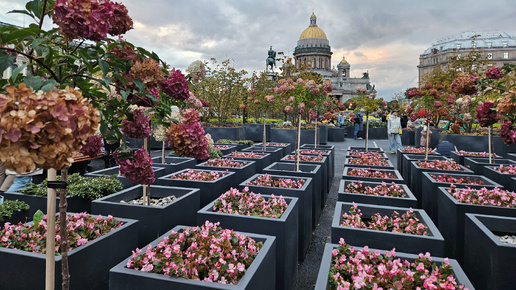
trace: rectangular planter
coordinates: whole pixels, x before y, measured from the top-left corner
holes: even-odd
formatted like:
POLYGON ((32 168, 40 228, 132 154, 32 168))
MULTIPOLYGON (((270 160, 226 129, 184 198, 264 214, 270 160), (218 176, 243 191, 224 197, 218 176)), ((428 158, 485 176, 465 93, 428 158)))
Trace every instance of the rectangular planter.
MULTIPOLYGON (((331 243, 338 243, 341 237, 350 245, 365 246, 387 250, 394 248, 405 252, 417 254, 422 253, 429 252, 437 256, 443 256, 445 244, 444 239, 437 228, 425 212, 420 209, 413 209, 421 223, 425 224, 428 228, 429 237, 403 233, 397 233, 367 229, 354 228, 340 225, 342 215, 352 207, 354 203, 342 202, 337 202, 332 222, 331 233, 331 243)), ((409 208, 364 204, 357 204, 362 213, 362 218, 366 217, 368 218, 377 213, 383 216, 390 215, 395 211, 401 214, 409 210, 409 208)))
MULTIPOLYGON (((335 165, 335 146, 333 145, 318 145, 316 148, 314 144, 304 144, 300 146, 300 148, 307 149, 318 149, 329 150, 330 152, 330 154, 331 164, 335 165)), ((290 150, 289 152, 291 152, 290 150)))
POLYGON ((234 179, 235 179, 234 183, 237 184, 248 178, 256 173, 256 166, 255 161, 241 160, 234 160, 235 162, 242 163, 246 162, 246 164, 239 168, 233 167, 223 167, 207 166, 205 162, 196 165, 193 169, 213 170, 224 171, 228 171, 235 172, 234 179))
MULTIPOLYGON (((109 269, 118 263, 137 247, 138 221, 126 219, 116 218, 124 222, 122 226, 103 236, 87 243, 68 252, 68 258, 70 277, 70 289, 108 289, 109 275, 109 269)), ((46 255, 42 254, 0 247, 0 272, 0 289, 45 289, 45 277, 46 255)), ((61 275, 61 255, 55 257, 55 288, 59 290, 62 282, 61 275)))
POLYGON ((487 158, 483 158, 468 157, 464 158, 464 166, 468 168, 474 172, 476 174, 481 175, 485 175, 484 170, 485 166, 497 166, 501 164, 506 165, 511 165, 516 166, 516 161, 514 161, 507 159, 497 158, 493 160, 492 159, 493 163, 489 163, 489 159, 487 158))
POLYGON ((512 217, 516 217, 516 208, 509 208, 461 203, 455 199, 452 195, 447 192, 445 187, 439 187, 438 198, 438 212, 439 228, 446 241, 446 255, 457 259, 460 263, 464 263, 464 235, 465 213, 474 213, 512 217))
POLYGON ((502 185, 507 189, 512 190, 516 190, 516 183, 514 183, 514 179, 511 178, 516 177, 516 174, 509 174, 501 173, 493 169, 500 166, 485 166, 484 169, 484 175, 490 179, 502 185))
POLYGON ((200 190, 200 203, 199 208, 203 207, 207 204, 216 199, 223 193, 231 187, 236 185, 234 181, 235 179, 235 172, 228 172, 217 170, 209 170, 195 169, 195 170, 211 172, 224 172, 225 175, 216 180, 212 181, 183 180, 179 179, 172 179, 171 176, 175 174, 179 174, 188 170, 189 169, 185 169, 162 177, 156 180, 158 185, 175 187, 196 188, 200 190))
POLYGON ((352 157, 346 157, 344 165, 347 167, 367 168, 389 169, 393 170, 395 169, 393 164, 387 159, 382 159, 386 161, 388 165, 387 166, 371 165, 352 164, 349 163, 351 159, 356 159, 352 157))
MULTIPOLYGON (((216 283, 182 278, 178 278, 155 273, 150 273, 126 268, 126 264, 130 256, 112 268, 109 272, 109 290, 143 289, 233 289, 237 290, 250 289, 274 289, 276 277, 275 278, 276 270, 275 266, 276 256, 276 237, 242 232, 240 233, 252 238, 257 242, 262 241, 263 245, 255 259, 237 285, 227 285, 216 283)), ((171 235, 167 233, 155 240, 149 245, 154 248, 165 237, 171 235)), ((185 227, 184 226, 178 226, 171 230, 178 232, 185 227)))
MULTIPOLYGON (((263 141, 263 129, 264 125, 262 124, 254 124, 246 123, 245 125, 244 123, 245 129, 245 139, 247 140, 251 140, 256 142, 260 142, 263 141)), ((266 140, 266 141, 270 141, 271 139, 271 135, 270 131, 272 126, 271 124, 265 124, 266 140)))
MULTIPOLYGON (((347 150, 350 151, 354 150, 357 151, 366 151, 365 148, 366 147, 354 146, 349 146, 347 150)), ((367 151, 373 151, 381 153, 384 153, 383 149, 378 147, 368 147, 367 151)))
POLYGON ((105 215, 109 214, 126 218, 134 219, 139 221, 138 228, 138 246, 143 247, 159 236, 178 225, 195 225, 196 219, 196 213, 199 208, 199 203, 200 197, 198 189, 176 187, 154 186, 150 186, 150 197, 155 198, 161 198, 174 195, 177 199, 170 203, 163 206, 149 206, 120 203, 121 200, 128 201, 143 197, 143 186, 138 185, 99 199, 92 202, 92 213, 105 215))
MULTIPOLYGON (((322 203, 324 203, 329 192, 331 185, 331 181, 329 176, 328 167, 328 160, 327 158, 323 156, 321 161, 320 162, 314 161, 302 161, 298 162, 301 164, 305 164, 320 165, 322 170, 321 177, 322 195, 323 194, 321 197, 322 203)), ((295 164, 296 162, 297 161, 291 160, 286 160, 286 158, 291 155, 287 155, 281 159, 281 162, 287 162, 295 164)), ((312 156, 314 155, 309 155, 312 156)))
POLYGON ((243 149, 248 147, 248 145, 244 144, 236 144, 222 143, 218 143, 216 141, 214 145, 223 145, 232 146, 236 146, 236 149, 235 150, 231 150, 228 154, 232 152, 233 151, 239 151, 243 149))
MULTIPOLYGON (((214 201, 198 211, 197 216, 197 225, 203 225, 205 221, 216 222, 220 222, 220 227, 225 228, 232 229, 236 231, 246 231, 252 233, 267 235, 276 237, 276 289, 292 289, 294 279, 298 266, 298 218, 299 212, 298 199, 291 197, 284 197, 288 204, 287 208, 280 218, 271 218, 214 212, 213 209, 214 201)), ((261 195, 266 199, 270 198, 270 195, 261 195)))
POLYGON ((345 127, 341 128, 335 127, 328 127, 328 141, 331 142, 344 142, 347 134, 347 130, 345 127))
POLYGON ((283 153, 283 149, 281 148, 272 147, 268 146, 265 147, 265 151, 262 150, 262 146, 253 146, 246 148, 242 149, 242 152, 249 152, 262 153, 266 153, 270 154, 271 158, 271 163, 276 162, 277 162, 284 156, 283 153))
MULTIPOLYGON (((321 264, 316 281, 315 290, 324 290, 329 289, 329 274, 332 263, 333 257, 332 253, 334 249, 338 247, 338 244, 326 243, 323 254, 321 264)), ((453 269, 455 279, 459 285, 464 285, 467 289, 471 290, 475 289, 471 283, 461 267, 457 261, 453 259, 449 259, 449 262, 453 269)), ((406 253, 405 254, 401 248, 396 250, 396 257, 401 259, 408 260, 413 262, 419 256, 412 254, 406 253)), ((440 264, 444 262, 444 258, 436 257, 432 256, 432 261, 440 264)), ((380 250, 380 254, 385 254, 386 251, 380 250)), ((360 249, 362 247, 353 247, 356 249, 360 249)), ((377 249, 368 249, 371 251, 375 251, 377 249)))
MULTIPOLYGON (((475 152, 488 152, 488 148, 489 144, 487 135, 479 136, 465 135, 447 134, 447 141, 452 143, 460 150, 465 150, 475 152)), ((505 156, 509 152, 516 152, 516 144, 506 145, 501 138, 492 138, 493 146, 493 151, 497 154, 501 156, 505 156)))
MULTIPOLYGON (((388 137, 387 128, 377 128, 369 127, 368 129, 368 133, 367 133, 370 140, 372 140, 387 139, 388 137)), ((366 129, 366 128, 364 128, 364 132, 366 129)), ((364 126, 365 127, 365 123, 364 126)))
MULTIPOLYGON (((403 130, 401 137, 403 146, 414 146, 415 144, 415 131, 411 130, 403 130)), ((419 141, 418 144, 419 146, 419 141)))
MULTIPOLYGON (((33 216, 37 210, 41 210, 44 214, 47 212, 47 196, 40 196, 25 194, 18 192, 12 192, 8 191, 1 194, 8 200, 18 200, 27 203, 30 207, 27 214, 28 219, 32 220, 33 216)), ((91 200, 87 199, 77 196, 72 197, 68 196, 67 199, 67 212, 91 212, 91 200)), ((58 211, 60 202, 59 193, 57 193, 56 204, 56 210, 58 211)))
MULTIPOLYGON (((271 128, 271 142, 286 143, 296 144, 296 129, 289 129, 271 128)), ((300 143, 301 145, 306 144, 314 143, 315 137, 315 129, 301 129, 300 143)), ((318 126, 319 138, 319 144, 327 144, 327 126, 318 126)))
POLYGON ((353 167, 345 167, 344 170, 343 174, 342 179, 353 180, 359 180, 365 182, 381 182, 383 181, 389 183, 394 182, 400 184, 404 184, 405 182, 397 170, 385 169, 386 170, 380 169, 373 169, 371 170, 376 170, 393 174, 395 177, 394 179, 382 178, 367 177, 355 176, 348 175, 348 171, 349 171, 356 168, 353 167))
MULTIPOLYGON (((464 165, 464 158, 470 157, 479 158, 484 158, 488 160, 488 157, 481 157, 466 155, 459 154, 459 152, 457 151, 451 151, 450 154, 450 158, 454 160, 455 162, 461 164, 459 165, 464 165)), ((494 157, 498 158, 502 158, 501 156, 497 155, 494 157)), ((468 152, 470 152, 469 150, 468 152)))
POLYGON ((172 157, 166 156, 165 159, 165 163, 162 162, 162 157, 161 156, 152 158, 153 160, 153 166, 156 167, 161 167, 165 168, 165 173, 161 176, 185 169, 188 168, 193 168, 197 163, 197 162, 194 158, 186 157, 172 157))
MULTIPOLYGON (((232 158, 236 160, 254 161, 255 162, 255 166, 256 172, 262 172, 263 168, 264 168, 271 164, 272 162, 271 154, 269 153, 265 153, 259 158, 254 158, 238 157, 234 157, 230 154, 228 154, 221 157, 228 158, 232 158)), ((256 153, 260 155, 262 154, 260 153, 256 153)), ((243 152, 245 151, 241 151, 239 152, 243 152)))
POLYGON ((411 161, 411 170, 409 187, 418 200, 418 204, 421 209, 422 203, 422 173, 425 172, 445 173, 468 174, 473 174, 473 172, 460 164, 462 171, 441 170, 435 169, 423 168, 418 166, 416 161, 411 161))
POLYGON ((226 155, 231 153, 233 151, 238 151, 237 146, 233 145, 215 144, 214 147, 215 149, 219 149, 221 151, 222 155, 226 155))
MULTIPOLYGON (((127 178, 123 176, 119 175, 119 167, 117 166, 87 173, 83 176, 90 177, 107 176, 116 175, 117 175, 117 177, 122 183, 125 189, 133 186, 138 185, 127 178)), ((164 176, 166 172, 166 168, 162 167, 153 166, 152 168, 154 169, 155 175, 155 180, 154 184, 158 184, 157 183, 158 178, 164 176)))
POLYGON ((214 142, 216 142, 220 139, 241 140, 246 140, 245 135, 246 137, 245 131, 245 127, 211 127, 203 126, 203 128, 206 134, 210 134, 214 142))
POLYGON ((312 224, 311 226, 312 218, 312 182, 311 178, 301 178, 293 176, 271 175, 271 177, 276 178, 306 179, 306 181, 302 188, 298 189, 290 189, 284 188, 249 185, 247 184, 262 174, 256 174, 251 177, 239 185, 239 190, 248 187, 250 191, 263 194, 273 194, 277 196, 285 196, 298 198, 299 204, 299 214, 298 218, 299 222, 299 232, 298 239, 299 243, 298 252, 298 257, 299 261, 303 261, 308 250, 308 248, 312 235, 312 224))
MULTIPOLYGON (((267 142, 266 145, 267 147, 278 148, 282 148, 283 151, 282 154, 284 156, 290 152, 292 151, 292 146, 294 146, 290 143, 283 143, 271 142, 267 142)), ((262 143, 255 143, 254 146, 262 147, 262 143)))
POLYGON ((499 187, 503 188, 504 187, 485 177, 480 175, 476 175, 456 173, 425 172, 422 173, 421 188, 422 188, 421 195, 421 203, 422 207, 427 213, 437 226, 438 224, 438 187, 450 187, 451 183, 437 182, 430 176, 435 174, 440 175, 445 174, 457 178, 465 178, 469 177, 471 181, 477 179, 484 182, 484 185, 453 183, 458 188, 463 188, 467 187, 474 188, 479 188, 485 187, 490 189, 492 188, 499 187))
POLYGON ((516 153, 507 153, 507 158, 511 160, 516 161, 516 153))
MULTIPOLYGON (((300 154, 305 155, 314 155, 316 156, 320 154, 321 155, 327 157, 328 163, 328 167, 329 177, 332 181, 335 173, 334 170, 335 165, 334 164, 334 160, 332 156, 332 150, 319 148, 300 148, 301 152, 300 154), (315 151, 319 153, 309 153, 315 151), (304 151, 303 150, 309 150, 307 151, 302 152, 304 151)), ((291 154, 295 154, 295 150, 290 153, 291 154)))
POLYGON ((320 165, 302 164, 299 165, 299 171, 296 171, 295 163, 283 162, 276 162, 263 169, 263 173, 271 175, 282 175, 300 177, 308 177, 312 179, 312 229, 315 229, 321 213, 321 210, 325 207, 321 199, 323 195, 321 185, 321 177, 322 171, 320 165))
MULTIPOLYGON (((411 162, 415 160, 424 160, 426 155, 422 154, 405 154, 401 156, 401 168, 403 173, 402 174, 403 177, 407 182, 408 185, 410 183, 411 173, 411 162)), ((448 158, 439 155, 429 154, 428 156, 428 160, 448 160, 448 158)))
MULTIPOLYGON (((358 203, 379 205, 392 206, 412 208, 417 208, 417 200, 415 197, 405 184, 400 184, 400 185, 405 193, 405 197, 378 196, 350 192, 346 192, 346 187, 351 183, 357 180, 341 180, 338 191, 338 201, 343 202, 353 202, 358 203)), ((381 182, 362 182, 363 186, 375 187, 382 184, 381 182)), ((388 182, 387 185, 391 185, 388 182)))
MULTIPOLYGON (((403 161, 404 160, 404 156, 408 154, 419 155, 423 155, 425 154, 412 153, 404 152, 400 149, 397 149, 396 152, 397 168, 396 168, 400 173, 403 176, 405 176, 404 169, 405 169, 403 161)), ((429 154, 429 156, 442 156, 439 154, 429 154)))
POLYGON ((464 249, 465 255, 464 259, 465 271, 477 289, 484 289, 488 290, 501 289, 513 289, 516 282, 516 276, 508 273, 516 273, 516 265, 513 260, 516 255, 516 245, 501 242, 498 236, 503 234, 516 235, 516 218, 475 214, 466 214, 465 225, 465 245, 464 249))

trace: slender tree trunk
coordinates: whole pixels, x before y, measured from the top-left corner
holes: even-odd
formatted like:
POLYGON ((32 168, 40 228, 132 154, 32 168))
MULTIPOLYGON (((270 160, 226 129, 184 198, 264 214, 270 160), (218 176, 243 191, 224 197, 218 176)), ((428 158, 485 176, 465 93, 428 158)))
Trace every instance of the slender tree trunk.
POLYGON ((489 157, 489 163, 491 164, 493 163, 492 156, 492 126, 491 124, 488 128, 488 141, 489 157))
MULTIPOLYGON (((67 206, 67 201, 66 197, 67 193, 67 188, 60 188, 60 206, 59 204, 60 211, 60 232, 61 242, 60 246, 61 250, 61 256, 62 278, 62 290, 69 290, 70 277, 68 263, 68 250, 69 246, 68 235, 66 230, 67 226, 66 222, 67 206)), ((68 168, 61 170, 61 176, 60 181, 66 183, 68 174, 68 168)))
POLYGON ((163 141, 162 144, 162 164, 166 164, 165 151, 165 141, 163 141))
MULTIPOLYGON (((143 204, 146 205, 150 205, 150 198, 148 196, 148 187, 147 185, 143 185, 143 204)), ((144 150, 147 151, 148 149, 148 138, 144 138, 144 150)))
POLYGON ((429 142, 430 134, 430 129, 428 121, 427 124, 426 138, 425 151, 425 161, 428 161, 429 142))
POLYGON ((266 152, 266 127, 265 116, 263 116, 263 133, 262 137, 263 135, 262 142, 262 151, 266 152))
POLYGON ((296 136, 296 171, 299 171, 300 155, 300 147, 301 123, 301 116, 299 113, 298 120, 298 124, 296 136))
POLYGON ((368 137, 369 121, 369 117, 368 119, 369 114, 366 114, 366 132, 365 147, 365 151, 368 151, 368 137))
MULTIPOLYGON (((46 275, 45 290, 54 290, 55 279, 54 281, 55 273, 55 229, 56 197, 56 189, 48 187, 47 190, 47 225, 46 248, 46 275)), ((55 169, 49 169, 48 174, 47 181, 56 181, 56 177, 57 173, 55 169)))
POLYGON ((314 146, 316 148, 318 148, 318 123, 316 118, 315 125, 315 130, 314 137, 315 135, 314 146))

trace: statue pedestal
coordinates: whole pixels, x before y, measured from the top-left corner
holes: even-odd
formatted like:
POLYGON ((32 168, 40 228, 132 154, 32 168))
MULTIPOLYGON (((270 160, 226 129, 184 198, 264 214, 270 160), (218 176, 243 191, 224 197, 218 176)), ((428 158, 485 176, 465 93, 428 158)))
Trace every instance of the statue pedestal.
POLYGON ((268 77, 268 80, 272 80, 276 81, 278 80, 278 76, 274 71, 270 71, 266 70, 266 73, 268 77))

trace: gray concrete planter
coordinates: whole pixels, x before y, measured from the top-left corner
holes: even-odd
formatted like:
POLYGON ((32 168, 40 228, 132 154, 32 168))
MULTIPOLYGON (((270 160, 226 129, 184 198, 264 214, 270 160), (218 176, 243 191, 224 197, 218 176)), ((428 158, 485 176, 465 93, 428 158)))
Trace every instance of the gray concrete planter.
POLYGON ((418 200, 418 207, 421 208, 422 204, 422 184, 423 172, 444 173, 467 174, 473 174, 473 172, 464 166, 460 165, 461 170, 443 170, 427 168, 423 168, 417 165, 417 161, 411 161, 411 170, 409 187, 418 200))
MULTIPOLYGON (((341 180, 338 191, 338 201, 343 202, 352 202, 365 204, 369 204, 390 206, 411 208, 417 208, 417 199, 408 188, 405 184, 400 184, 400 185, 405 193, 405 197, 380 196, 361 194, 362 193, 347 192, 346 188, 350 183, 357 182, 353 180, 341 180)), ((367 186, 374 187, 378 186, 382 184, 381 182, 361 182, 365 188, 367 186)))
POLYGON ((330 152, 331 164, 335 164, 335 146, 333 145, 318 145, 316 148, 314 144, 305 144, 301 146, 300 147, 300 148, 313 149, 318 149, 329 150, 330 152))
MULTIPOLYGON (((245 139, 247 140, 251 140, 257 142, 262 142, 263 140, 263 124, 254 124, 246 123, 245 125, 244 123, 245 129, 245 139)), ((265 125, 266 137, 266 141, 270 141, 271 139, 271 135, 270 131, 272 126, 271 124, 267 124, 265 125)))
POLYGON ((380 182, 385 181, 383 182, 389 183, 394 182, 400 184, 405 184, 405 181, 401 176, 397 170, 387 169, 380 169, 372 168, 372 170, 379 171, 380 171, 393 174, 396 177, 392 179, 388 178, 384 178, 366 177, 347 175, 349 174, 347 173, 356 167, 345 167, 344 170, 343 174, 342 179, 353 180, 359 180, 365 182, 380 182))
POLYGON ((507 159, 501 159, 495 158, 493 163, 489 163, 489 159, 487 158, 483 158, 467 157, 465 158, 464 159, 464 166, 468 168, 474 172, 476 174, 481 175, 485 175, 484 170, 485 166, 496 166, 501 164, 506 165, 511 165, 516 166, 516 161, 511 160, 507 159))
MULTIPOLYGON (((27 214, 27 218, 31 221, 34 214, 37 210, 41 210, 44 214, 47 212, 47 196, 40 196, 25 194, 18 192, 14 192, 8 191, 1 194, 8 200, 18 200, 27 203, 30 207, 27 214)), ((91 212, 91 200, 83 198, 76 196, 72 197, 68 196, 67 201, 68 204, 67 209, 68 212, 74 212, 78 213, 83 212, 91 212)), ((58 194, 56 198, 56 209, 59 210, 60 199, 58 194)))
POLYGON ((249 152, 262 153, 266 153, 270 154, 271 159, 271 163, 276 162, 277 162, 284 156, 283 152, 283 148, 272 147, 268 146, 265 147, 265 151, 263 151, 261 146, 253 146, 246 148, 242 149, 242 152, 249 152))
POLYGON ((263 174, 276 175, 281 175, 301 177, 308 177, 312 179, 312 192, 313 190, 312 199, 312 229, 314 230, 320 217, 321 211, 324 207, 324 204, 322 204, 322 196, 323 196, 321 184, 321 173, 322 175, 321 165, 303 164, 299 164, 299 171, 296 171, 296 167, 294 163, 286 162, 277 162, 270 165, 263 170, 263 174))
POLYGON ((165 173, 162 175, 168 174, 188 168, 193 168, 197 163, 196 159, 188 157, 165 157, 165 161, 163 164, 161 156, 152 158, 153 160, 153 166, 156 167, 161 167, 165 168, 165 173))
MULTIPOLYGON (((476 152, 488 152, 489 148, 488 140, 488 136, 473 136, 465 135, 447 134, 447 141, 451 142, 456 146, 458 150, 462 150, 476 152)), ((493 143, 493 149, 495 153, 501 156, 506 156, 510 152, 516 152, 516 144, 508 145, 510 146, 504 144, 502 139, 496 136, 492 139, 493 143)))
POLYGON ((386 161, 388 165, 387 166, 371 165, 353 164, 351 164, 349 163, 351 159, 357 159, 353 157, 346 157, 345 162, 346 163, 344 163, 346 167, 368 168, 390 169, 394 170, 395 168, 393 164, 387 159, 383 159, 386 161))
MULTIPOLYGON (((271 128, 271 142, 286 143, 296 144, 296 129, 285 129, 271 128)), ((315 137, 315 129, 301 129, 301 134, 300 141, 301 145, 304 144, 314 143, 315 137)), ((327 144, 327 126, 318 126, 319 136, 319 144, 327 144)))
MULTIPOLYGON (((254 161, 255 163, 255 168, 256 172, 260 173, 263 169, 272 163, 272 158, 270 153, 263 153, 263 156, 256 158, 238 157, 234 157, 230 154, 224 155, 223 158, 232 158, 235 160, 254 161)), ((256 153, 262 155, 262 152, 258 152, 256 153)), ((245 151, 239 151, 242 152, 247 152, 245 151)))
POLYGON ((215 181, 204 181, 190 180, 174 179, 170 177, 175 174, 179 174, 188 170, 189 169, 185 169, 162 177, 156 180, 158 185, 175 187, 196 188, 200 190, 200 203, 199 208, 204 206, 217 198, 231 187, 236 185, 235 182, 235 172, 229 172, 217 170, 211 170, 193 169, 198 171, 217 172, 222 172, 226 174, 215 181))
MULTIPOLYGON (((415 140, 415 131, 413 130, 403 130, 402 133, 401 138, 403 147, 404 146, 412 146, 416 145, 415 140)), ((416 144, 419 145, 419 142, 416 144)))
POLYGON ((464 262, 464 235, 465 213, 473 213, 511 217, 516 217, 516 208, 509 208, 461 203, 455 199, 452 195, 448 193, 445 187, 439 187, 438 206, 438 212, 439 228, 446 241, 446 255, 457 259, 460 263, 464 262))
MULTIPOLYGON (((126 257, 137 245, 138 221, 129 219, 115 218, 124 222, 122 226, 98 238, 68 252, 68 260, 70 276, 70 289, 109 289, 109 269, 126 257)), ((45 289, 45 275, 46 255, 8 248, 0 247, 0 272, 0 284, 2 289, 45 289)), ((60 288, 62 282, 61 267, 61 255, 55 257, 55 274, 54 278, 56 289, 60 288)))
MULTIPOLYGON (((326 243, 323 254, 320 268, 319 270, 315 287, 315 290, 324 290, 329 289, 329 276, 330 268, 332 264, 333 257, 332 255, 333 249, 337 248, 339 244, 334 244, 326 243)), ((467 288, 471 290, 475 289, 471 283, 461 267, 457 261, 453 259, 449 259, 449 262, 453 269, 453 273, 456 280, 459 285, 463 285, 467 288)), ((403 249, 397 247, 396 252, 396 257, 405 260, 412 262, 419 256, 403 252, 403 249)), ((436 257, 432 256, 432 261, 440 264, 444 262, 444 258, 436 257)), ((381 254, 385 254, 386 251, 380 250, 381 254)), ((369 251, 374 251, 377 249, 371 249, 370 247, 369 251)), ((357 249, 362 249, 359 247, 353 247, 357 249)))
MULTIPOLYGON (((346 226, 341 226, 342 215, 352 207, 354 203, 341 202, 337 202, 333 218, 331 230, 331 243, 338 243, 341 237, 350 245, 363 246, 368 246, 379 249, 390 250, 393 248, 404 252, 417 254, 428 252, 440 257, 444 255, 444 238, 428 216, 422 209, 413 209, 419 221, 428 227, 429 236, 424 236, 402 233, 398 233, 366 229, 355 228, 346 226)), ((401 214, 409 210, 409 208, 364 204, 357 204, 359 209, 361 210, 363 219, 368 218, 377 213, 390 216, 395 211, 401 214)))
POLYGON ((477 289, 484 289, 488 290, 501 289, 512 289, 516 283, 516 276, 509 274, 516 272, 516 265, 513 260, 516 255, 516 245, 501 242, 498 235, 516 235, 516 218, 475 214, 466 214, 465 225, 465 244, 464 249, 465 255, 464 260, 465 270, 468 276, 477 289))
MULTIPOLYGON (((401 165, 403 179, 404 178, 407 182, 408 185, 410 183, 411 173, 411 162, 415 160, 424 160, 426 155, 422 154, 403 154, 401 157, 401 165)), ((429 154, 428 156, 428 160, 447 160, 449 159, 445 157, 440 155, 433 154, 429 154)))
MULTIPOLYGON (((368 136, 370 140, 372 140, 387 139, 388 137, 387 128, 373 128, 369 127, 368 136)), ((366 130, 364 125, 364 131, 366 130)))
MULTIPOLYGON (((282 156, 284 156, 291 152, 292 150, 293 145, 290 143, 281 143, 271 142, 267 142, 266 146, 268 147, 277 148, 282 148, 283 152, 282 151, 282 156)), ((255 146, 260 147, 262 146, 262 143, 255 143, 254 147, 255 146)))
POLYGON ((241 140, 245 140, 246 138, 246 132, 245 127, 206 127, 202 126, 206 134, 210 134, 214 142, 216 142, 220 139, 241 140))
POLYGON ((222 155, 226 155, 231 153, 233 151, 238 151, 237 146, 235 145, 216 144, 214 144, 215 148, 220 150, 222 154, 222 155), (217 147, 221 147, 222 148, 217 148, 217 147), (223 148, 228 147, 225 149, 223 148))
MULTIPOLYGON (((334 176, 335 172, 334 168, 335 166, 334 164, 333 151, 329 149, 324 149, 317 147, 319 148, 300 148, 301 151, 304 150, 314 151, 314 150, 318 152, 319 153, 306 153, 300 152, 304 155, 314 155, 316 156, 320 154, 321 155, 327 157, 328 163, 328 168, 330 183, 334 176)), ((295 154, 295 150, 291 152, 289 153, 291 154, 295 154)))
MULTIPOLYGON (((276 277, 276 269, 275 265, 276 257, 276 237, 242 232, 240 233, 252 238, 257 242, 262 241, 263 245, 255 259, 237 285, 226 285, 217 283, 180 278, 154 273, 149 273, 137 270, 126 268, 126 264, 130 256, 109 270, 109 290, 143 289, 193 289, 197 290, 202 289, 254 289, 258 290, 263 289, 274 289, 276 277)), ((149 245, 155 248, 162 239, 171 234, 167 233, 155 240, 149 245)), ((178 226, 171 230, 179 232, 184 228, 184 226, 178 226)))
POLYGON ((227 153, 228 154, 232 152, 233 151, 239 151, 245 148, 250 147, 246 144, 234 144, 220 143, 216 143, 213 145, 220 145, 235 146, 236 148, 236 150, 231 150, 229 151, 231 152, 227 153))
POLYGON ((502 173, 498 171, 497 171, 493 169, 500 166, 484 166, 484 175, 490 179, 504 186, 506 189, 511 190, 516 190, 516 184, 514 181, 513 177, 516 177, 516 174, 510 174, 502 173))
MULTIPOLYGON (((461 164, 459 165, 464 165, 464 158, 472 157, 475 158, 486 158, 484 159, 488 160, 490 159, 487 157, 481 157, 466 155, 460 154, 456 151, 451 151, 450 154, 450 158, 454 160, 455 162, 461 164)), ((502 157, 498 155, 494 156, 498 159, 498 158, 502 158, 502 157)))
MULTIPOLYGON (((255 161, 233 160, 238 163, 245 164, 238 168, 236 167, 208 166, 205 162, 196 165, 193 169, 213 170, 222 171, 228 171, 235 172, 234 179, 234 183, 237 184, 248 178, 256 173, 256 168, 255 161)), ((227 158, 230 159, 232 158, 227 158)))
POLYGON ((277 196, 285 196, 298 198, 299 204, 298 218, 299 222, 299 232, 298 239, 299 243, 298 252, 298 257, 299 261, 304 261, 312 235, 312 224, 311 226, 312 218, 312 182, 311 178, 301 178, 293 176, 271 175, 272 178, 277 179, 281 178, 300 179, 307 180, 301 189, 294 189, 251 185, 247 184, 262 174, 256 174, 240 184, 238 188, 242 189, 248 187, 250 191, 263 194, 273 194, 277 196))
POLYGON ((332 127, 328 127, 328 141, 331 142, 344 142, 346 137, 350 138, 350 135, 347 135, 347 128, 343 127, 344 128, 332 127))
POLYGON ((511 160, 516 161, 516 153, 507 153, 507 158, 511 160))
POLYGON ((421 186, 422 190, 421 199, 421 203, 422 207, 427 213, 437 226, 438 224, 438 201, 439 187, 450 187, 452 183, 439 182, 432 178, 431 175, 440 175, 445 174, 452 177, 459 178, 470 178, 470 180, 480 180, 485 184, 481 185, 460 183, 453 183, 458 188, 463 188, 467 187, 479 189, 483 187, 490 189, 497 187, 504 188, 501 185, 481 175, 477 175, 454 173, 428 172, 423 172, 422 175, 421 186))
POLYGON ((99 199, 92 202, 92 214, 113 215, 138 220, 138 246, 143 247, 152 241, 156 237, 165 233, 170 229, 178 225, 195 225, 197 212, 200 198, 198 189, 174 187, 156 186, 150 186, 150 197, 155 198, 162 198, 174 195, 177 199, 167 205, 161 206, 148 206, 119 203, 123 200, 128 201, 143 197, 143 187, 138 185, 99 199))
MULTIPOLYGON (((91 177, 108 176, 117 175, 117 179, 121 182, 125 189, 133 186, 138 185, 127 178, 123 176, 119 175, 119 167, 117 166, 113 167, 91 172, 84 175, 86 177, 91 177)), ((153 167, 155 175, 155 180, 154 184, 158 184, 157 183, 158 178, 163 176, 166 174, 166 170, 164 167, 154 166, 153 167)))
MULTIPOLYGON (((321 177, 322 194, 321 198, 322 204, 325 201, 330 189, 331 183, 328 170, 328 160, 327 158, 323 156, 321 161, 301 161, 298 163, 303 164, 320 165, 322 170, 321 177)), ((291 155, 288 155, 281 159, 281 162, 286 162, 294 164, 297 162, 294 160, 286 160, 286 158, 291 155)), ((309 156, 313 156, 315 155, 311 155, 309 156)))
MULTIPOLYGON (((350 151, 361 151, 366 152, 365 147, 355 146, 349 146, 347 150, 350 151)), ((380 153, 384 153, 383 149, 381 148, 375 147, 371 147, 369 145, 367 151, 372 151, 380 153)))
MULTIPOLYGON (((225 228, 232 229, 236 231, 246 231, 251 233, 267 235, 276 237, 276 246, 277 250, 276 261, 276 289, 292 289, 294 279, 298 266, 298 213, 298 199, 291 197, 284 197, 286 201, 289 205, 280 218, 270 218, 213 212, 214 201, 198 211, 197 216, 197 224, 202 225, 207 221, 214 222, 220 222, 220 227, 225 228)), ((265 198, 270 198, 270 195, 261 195, 265 198)))
MULTIPOLYGON (((414 153, 403 152, 403 151, 399 149, 398 148, 396 152, 397 168, 396 168, 400 173, 401 175, 405 177, 405 173, 404 172, 406 167, 404 167, 405 165, 403 161, 404 161, 404 156, 407 155, 423 155, 424 157, 424 154, 414 153)), ((430 157, 430 156, 434 157, 436 156, 440 156, 442 155, 435 153, 437 154, 431 154, 427 155, 430 157)))

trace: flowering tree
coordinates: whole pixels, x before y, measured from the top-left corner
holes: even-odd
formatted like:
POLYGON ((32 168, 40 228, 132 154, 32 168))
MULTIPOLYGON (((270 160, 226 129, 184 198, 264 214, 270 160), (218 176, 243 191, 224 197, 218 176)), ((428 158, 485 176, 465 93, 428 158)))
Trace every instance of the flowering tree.
POLYGON ((369 115, 378 110, 381 106, 385 107, 388 104, 381 98, 376 100, 376 93, 369 93, 365 88, 360 88, 356 91, 358 95, 356 102, 356 107, 355 111, 357 112, 362 109, 366 110, 365 111, 366 117, 366 137, 365 148, 367 152, 368 146, 368 139, 369 119, 369 115))

